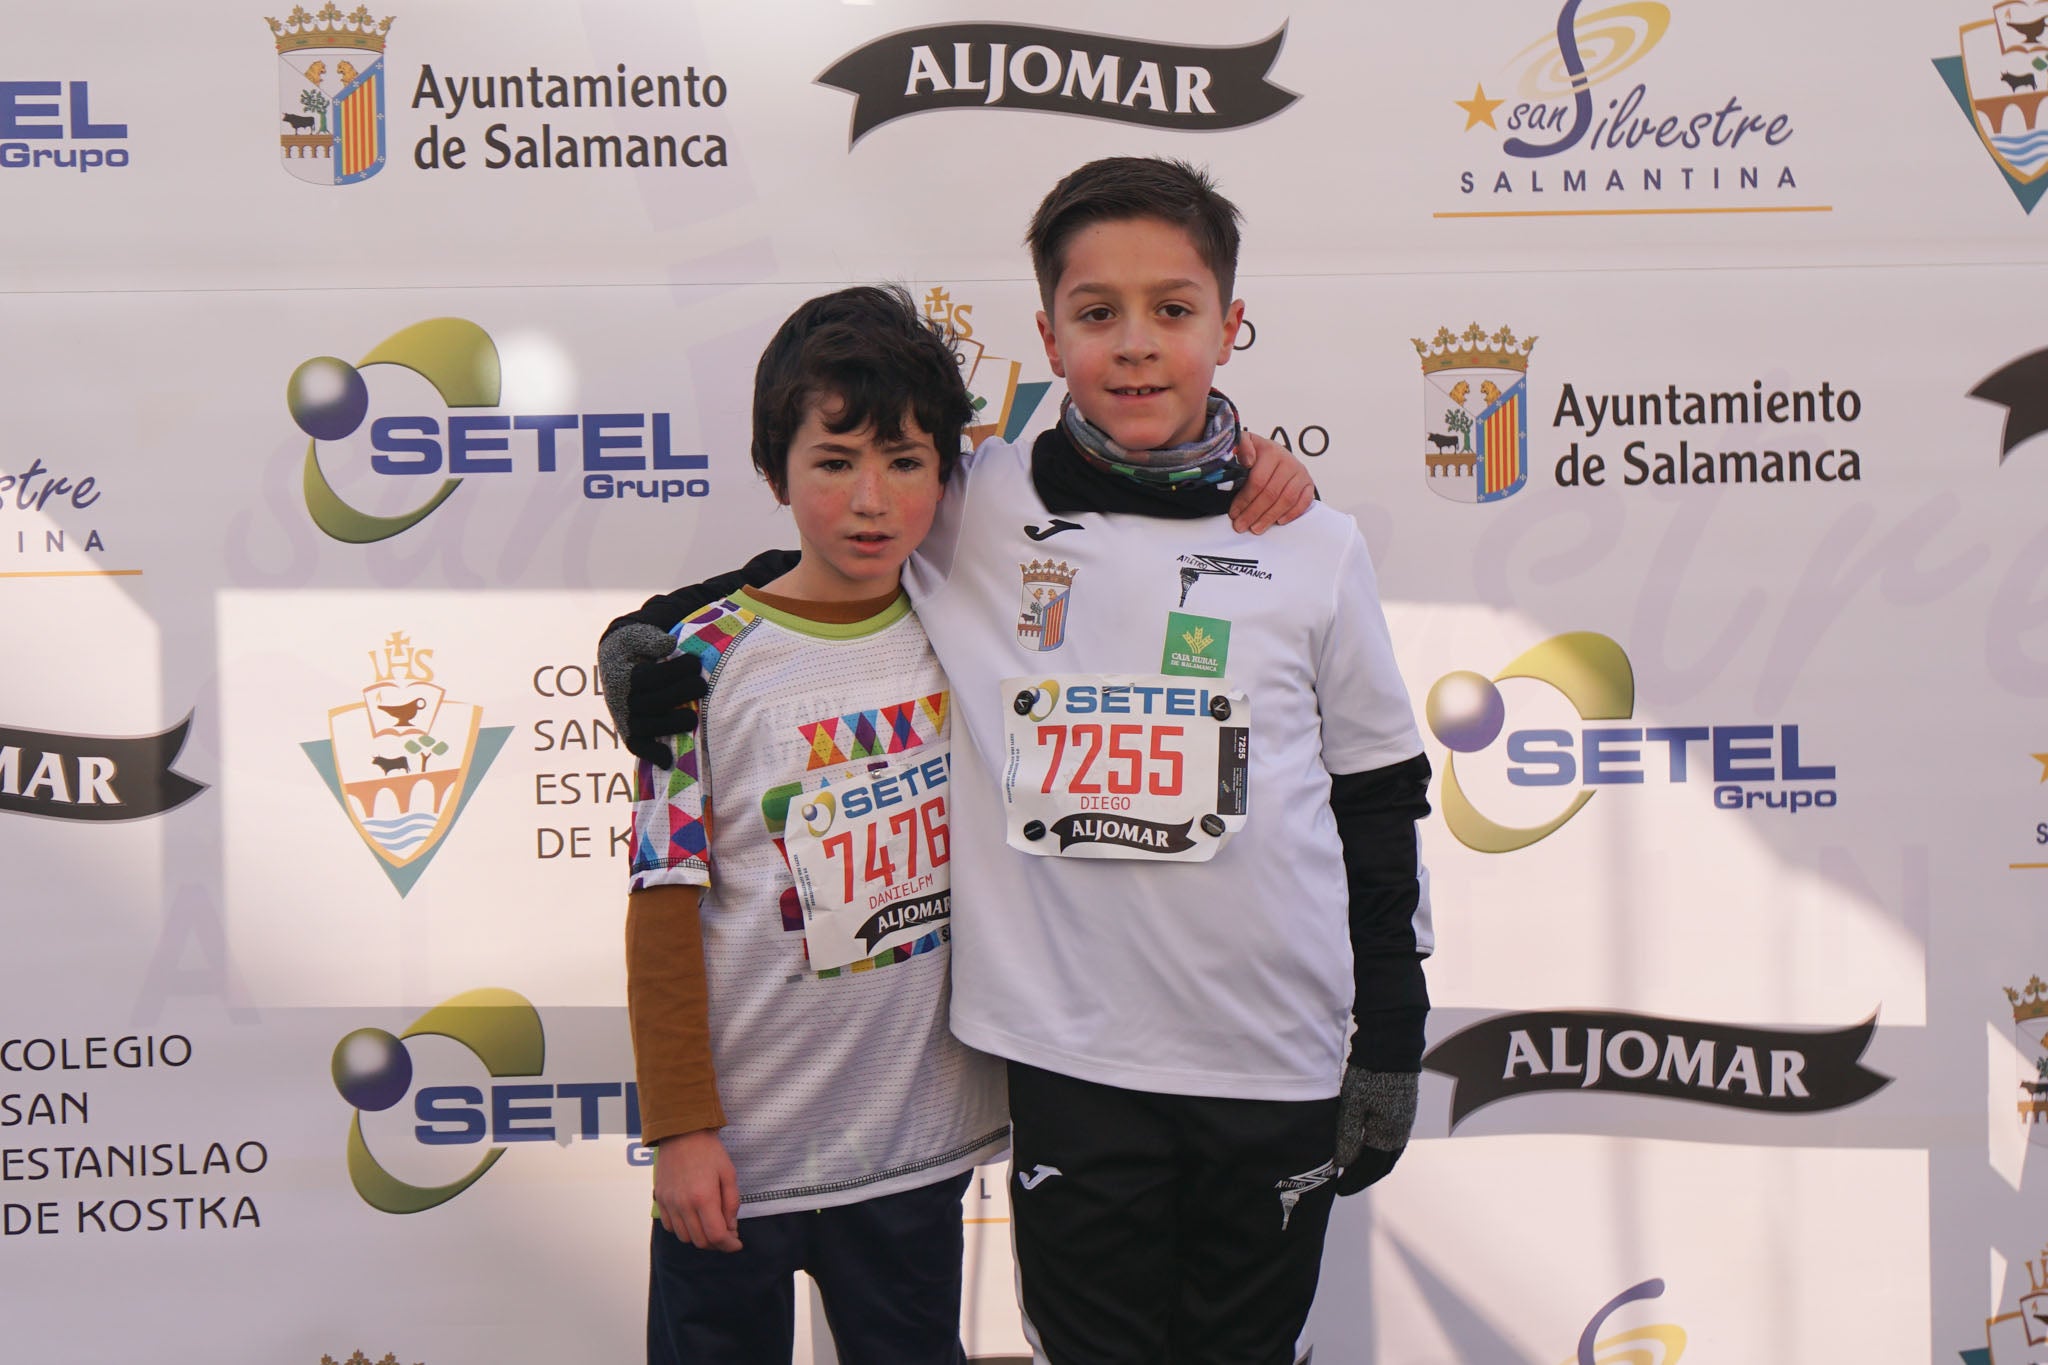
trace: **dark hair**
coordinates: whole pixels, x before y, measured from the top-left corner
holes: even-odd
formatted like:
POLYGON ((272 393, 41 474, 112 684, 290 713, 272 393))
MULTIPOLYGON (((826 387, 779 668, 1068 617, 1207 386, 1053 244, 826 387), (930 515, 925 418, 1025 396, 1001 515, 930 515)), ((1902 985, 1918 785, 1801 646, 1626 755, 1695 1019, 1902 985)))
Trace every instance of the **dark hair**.
POLYGON ((1093 161, 1068 174, 1044 197, 1033 216, 1026 237, 1044 308, 1050 311, 1063 268, 1066 243, 1080 230, 1096 222, 1156 218, 1182 230, 1217 280, 1223 308, 1232 300, 1239 244, 1239 210, 1219 192, 1207 172, 1185 161, 1145 157, 1117 157, 1093 161))
POLYGON ((932 437, 939 460, 939 478, 945 482, 959 459, 963 431, 974 413, 959 365, 941 328, 924 318, 902 287, 856 286, 815 298, 799 306, 782 324, 761 355, 754 380, 752 462, 780 496, 786 489, 790 446, 815 403, 836 400, 840 411, 826 426, 837 435, 873 425, 880 440, 901 439, 906 411, 932 437))

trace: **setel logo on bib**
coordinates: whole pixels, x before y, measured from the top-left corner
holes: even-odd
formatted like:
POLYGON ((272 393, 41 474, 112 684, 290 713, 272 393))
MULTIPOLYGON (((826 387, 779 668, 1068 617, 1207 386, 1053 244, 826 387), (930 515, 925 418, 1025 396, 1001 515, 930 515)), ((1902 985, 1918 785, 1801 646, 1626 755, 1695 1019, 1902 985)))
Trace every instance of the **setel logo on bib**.
POLYGON ((1166 675, 1073 675, 1038 679, 1004 679, 1006 751, 1002 774, 1008 845, 1033 855, 1206 862, 1248 819, 1250 707, 1244 693, 1197 685, 1166 675))

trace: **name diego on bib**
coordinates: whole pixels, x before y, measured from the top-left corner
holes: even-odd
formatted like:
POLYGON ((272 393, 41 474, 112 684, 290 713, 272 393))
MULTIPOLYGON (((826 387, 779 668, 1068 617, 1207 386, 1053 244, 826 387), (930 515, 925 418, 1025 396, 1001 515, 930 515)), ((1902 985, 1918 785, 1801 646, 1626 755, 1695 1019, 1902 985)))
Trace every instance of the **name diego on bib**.
POLYGON ((1009 847, 1039 856, 1207 861, 1248 819, 1251 713, 1246 694, 1164 675, 1075 675, 1001 680, 1005 720, 1005 758, 1001 777, 1009 847))

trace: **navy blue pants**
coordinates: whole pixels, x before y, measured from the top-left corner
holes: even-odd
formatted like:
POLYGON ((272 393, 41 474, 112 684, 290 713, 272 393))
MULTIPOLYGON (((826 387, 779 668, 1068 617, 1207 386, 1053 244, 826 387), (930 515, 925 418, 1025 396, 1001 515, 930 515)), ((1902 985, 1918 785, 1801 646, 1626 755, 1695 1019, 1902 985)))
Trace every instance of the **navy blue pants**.
POLYGON ((964 1252, 961 1201, 973 1174, 971 1170, 928 1186, 828 1209, 743 1218, 738 1228, 743 1250, 733 1253, 696 1248, 653 1220, 648 1323, 648 1365, 790 1365, 794 1339, 794 1273, 800 1269, 817 1281, 841 1365, 963 1365, 967 1359, 959 1337, 964 1252))

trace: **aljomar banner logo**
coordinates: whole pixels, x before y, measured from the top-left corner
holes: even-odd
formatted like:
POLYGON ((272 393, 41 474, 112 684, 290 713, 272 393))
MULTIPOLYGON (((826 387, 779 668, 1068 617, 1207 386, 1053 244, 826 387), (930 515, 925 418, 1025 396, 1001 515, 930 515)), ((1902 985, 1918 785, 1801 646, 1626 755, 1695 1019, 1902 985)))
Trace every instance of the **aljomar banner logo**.
POLYGON ((1969 391, 1969 396, 2004 407, 2007 411, 2001 434, 2000 463, 2004 463, 2015 449, 2048 430, 2048 347, 2015 359, 1982 380, 1969 391))
POLYGON ((1857 1103, 1887 1085, 1891 1079, 1860 1065, 1875 1028, 1874 1018, 1851 1028, 1824 1031, 1773 1029, 1606 1011, 1528 1011, 1493 1017, 1467 1027, 1430 1049, 1422 1065, 1454 1079, 1451 1129, 1481 1107, 1520 1095, 1559 1090, 1619 1092, 1782 1114, 1821 1112, 1857 1103))
POLYGON ((1298 97, 1265 79, 1285 38, 1285 26, 1261 42, 1238 47, 1200 47, 1007 23, 949 23, 902 31, 875 40, 843 56, 816 79, 855 96, 849 147, 873 129, 902 116, 936 110, 970 108, 1028 109, 1167 128, 1209 131, 1247 126, 1279 113, 1298 97))
POLYGON ((76 821, 111 822, 149 818, 180 806, 205 790, 207 786, 171 769, 186 741, 192 719, 190 715, 167 731, 139 737, 116 737, 41 731, 0 726, 0 811, 76 821))

